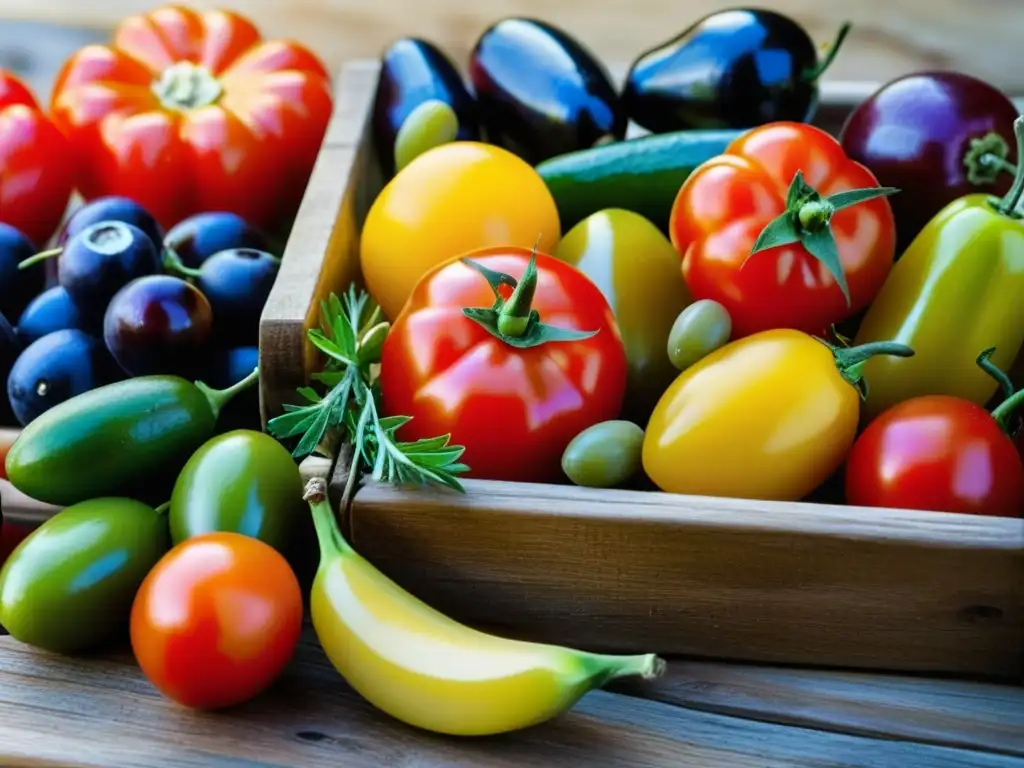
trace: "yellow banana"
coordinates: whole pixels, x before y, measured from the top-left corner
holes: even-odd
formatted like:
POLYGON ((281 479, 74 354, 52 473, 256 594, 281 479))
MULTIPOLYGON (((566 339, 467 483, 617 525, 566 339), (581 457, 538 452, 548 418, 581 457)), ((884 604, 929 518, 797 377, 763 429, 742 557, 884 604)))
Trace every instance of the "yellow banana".
POLYGON ((665 663, 655 655, 622 656, 594 654, 558 646, 505 639, 474 630, 447 617, 406 592, 360 556, 342 536, 326 497, 326 484, 321 477, 309 480, 305 495, 313 513, 320 549, 320 563, 311 594, 311 614, 316 635, 334 667, 358 693, 379 709, 408 724, 439 733, 468 736, 495 734, 524 728, 552 718, 573 706, 585 693, 619 677, 638 675, 648 678, 661 674, 665 663))

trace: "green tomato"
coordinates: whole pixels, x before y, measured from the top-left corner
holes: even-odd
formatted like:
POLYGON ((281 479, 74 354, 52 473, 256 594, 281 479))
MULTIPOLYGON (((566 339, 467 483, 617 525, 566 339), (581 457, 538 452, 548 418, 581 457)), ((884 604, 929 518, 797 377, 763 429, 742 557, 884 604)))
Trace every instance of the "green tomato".
POLYGON ((303 487, 298 467, 289 452, 278 442, 264 433, 250 430, 234 430, 210 439, 193 454, 180 474, 173 490, 169 513, 171 533, 174 545, 200 534, 217 531, 238 533, 259 539, 281 552, 286 549, 299 522, 308 518, 308 507, 303 500, 303 487))
POLYGON ((644 432, 636 423, 622 420, 612 420, 596 424, 584 430, 572 440, 563 453, 562 464, 563 471, 572 482, 580 486, 602 488, 618 486, 632 477, 640 467, 644 432))
POLYGON ((18 641, 54 652, 72 653, 93 649, 127 632, 132 602, 144 578, 170 547, 167 517, 151 507, 132 499, 112 497, 88 500, 63 509, 22 540, 0 571, 0 624, 18 641))
POLYGON ((695 302, 681 312, 672 326, 667 343, 667 355, 672 364, 681 372, 728 342, 732 332, 731 319, 727 309, 721 304, 709 298, 695 302))
POLYGON ((591 215, 572 228, 562 239, 554 255, 578 268, 594 282, 609 302, 621 332, 629 366, 624 415, 643 425, 655 404, 677 373, 665 356, 665 350, 672 325, 679 313, 692 301, 682 277, 680 257, 667 239, 649 220, 638 214, 623 209, 607 209, 591 215))

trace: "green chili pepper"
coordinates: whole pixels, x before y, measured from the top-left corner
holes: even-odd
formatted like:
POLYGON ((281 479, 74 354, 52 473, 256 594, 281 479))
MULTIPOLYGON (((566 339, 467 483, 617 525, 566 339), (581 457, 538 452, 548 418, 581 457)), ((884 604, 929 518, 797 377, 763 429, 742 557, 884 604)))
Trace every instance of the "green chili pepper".
POLYGON ((220 410, 232 397, 258 380, 258 370, 228 389, 216 391, 199 382, 193 383, 176 376, 144 376, 110 384, 69 399, 42 414, 22 431, 6 457, 6 473, 13 486, 36 500, 58 505, 71 505, 93 498, 119 495, 150 498, 145 492, 153 490, 154 478, 170 478, 171 482, 197 448, 213 435, 220 410))
MULTIPOLYGON (((1011 190, 1001 199, 975 193, 951 202, 928 223, 897 262, 864 318, 855 340, 856 345, 887 339, 913 347, 916 355, 906 358, 879 356, 866 362, 863 373, 871 388, 862 412, 869 418, 899 402, 925 394, 950 394, 983 405, 995 394, 998 383, 975 364, 979 349, 995 348, 991 363, 1006 371, 1024 344, 1024 222, 1018 208, 1024 194, 1024 162, 1020 164, 1011 190)), ((1014 122, 1020 157, 1024 157, 1024 116, 1014 122)))

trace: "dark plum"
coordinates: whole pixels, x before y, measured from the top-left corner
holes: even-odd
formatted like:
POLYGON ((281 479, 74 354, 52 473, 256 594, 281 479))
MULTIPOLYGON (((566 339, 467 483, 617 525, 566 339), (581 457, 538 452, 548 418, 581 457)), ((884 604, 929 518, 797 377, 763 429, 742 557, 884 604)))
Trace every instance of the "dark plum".
POLYGON ((166 275, 152 275, 135 279, 123 287, 111 300, 104 317, 103 338, 111 354, 125 372, 132 376, 167 374, 193 378, 205 369, 212 340, 213 316, 209 302, 197 288, 182 279, 166 275))
POLYGON ((887 83, 852 111, 839 136, 845 153, 871 170, 881 185, 897 187, 900 193, 889 198, 897 225, 897 254, 901 254, 931 218, 952 201, 973 192, 1004 196, 1011 186, 1013 174, 999 172, 997 164, 986 166, 984 154, 1009 163, 1017 162, 1013 123, 1019 112, 1007 95, 984 81, 960 72, 934 71, 906 75, 887 83))
POLYGON ((12 367, 7 380, 8 397, 16 419, 24 427, 50 408, 73 397, 122 378, 111 356, 100 340, 78 329, 62 329, 41 337, 24 349, 12 367))
POLYGON ((458 122, 457 140, 479 140, 480 136, 475 100, 469 93, 453 61, 433 43, 419 38, 403 37, 393 42, 381 56, 381 69, 374 101, 372 120, 375 146, 386 176, 390 177, 394 172, 394 153, 395 141, 402 124, 416 108, 425 102, 435 100, 448 104, 456 115, 458 122))
POLYGON ((833 60, 850 27, 843 24, 829 52, 819 61, 817 48, 805 29, 793 19, 772 10, 738 8, 715 12, 696 22, 677 36, 641 54, 630 67, 621 98, 629 118, 653 133, 700 129, 745 129, 776 121, 808 122, 816 111, 819 98, 818 80, 833 60))
POLYGON ((114 196, 99 197, 81 206, 71 215, 58 237, 57 246, 64 246, 73 237, 89 227, 99 223, 114 221, 133 225, 146 234, 155 246, 159 246, 163 239, 163 229, 149 212, 139 204, 129 198, 114 196))
POLYGON ((238 215, 230 212, 205 212, 184 219, 169 230, 163 240, 164 247, 172 251, 186 267, 197 268, 211 256, 221 251, 236 248, 250 248, 265 251, 269 250, 270 244, 265 234, 255 228, 238 215))
MULTIPOLYGON (((245 378, 258 366, 259 360, 258 346, 244 346, 222 350, 214 357, 203 382, 216 389, 227 389, 245 378)), ((235 396, 222 410, 217 423, 217 432, 223 432, 240 429, 262 430, 259 396, 259 388, 254 386, 247 389, 235 396)))
POLYGON ((19 270, 18 263, 33 256, 37 250, 34 244, 19 230, 5 223, 0 222, 0 310, 6 317, 17 318, 31 300, 44 289, 45 273, 42 268, 19 270))
MULTIPOLYGON (((0 313, 0 375, 6 378, 23 348, 18 338, 15 330, 4 315, 0 313)), ((0 398, 0 425, 12 426, 17 423, 8 398, 0 398)))
POLYGON ((200 268, 179 270, 183 274, 195 279, 197 287, 208 299, 212 309, 218 337, 223 343, 255 344, 258 338, 259 320, 278 273, 280 260, 267 252, 249 248, 237 248, 220 252, 207 259, 200 268))
MULTIPOLYGON (((74 235, 59 254, 58 269, 59 282, 82 312, 88 314, 102 314, 113 295, 130 281, 138 277, 154 274, 160 270, 160 260, 156 247, 145 233, 133 225, 120 222, 108 221, 91 225, 74 235)), ((36 261, 58 255, 55 250, 39 254, 20 265, 24 270, 36 261)))
POLYGON ((86 317, 78 308, 64 288, 58 285, 47 289, 32 300, 20 315, 16 330, 22 344, 27 345, 48 334, 65 329, 93 330, 95 324, 88 321, 86 317))
POLYGON ((591 147, 600 142, 624 138, 628 120, 607 70, 593 54, 565 31, 541 21, 525 18, 506 18, 483 31, 470 54, 468 72, 475 94, 479 118, 489 141, 513 152, 531 164, 536 164, 551 157, 591 147))

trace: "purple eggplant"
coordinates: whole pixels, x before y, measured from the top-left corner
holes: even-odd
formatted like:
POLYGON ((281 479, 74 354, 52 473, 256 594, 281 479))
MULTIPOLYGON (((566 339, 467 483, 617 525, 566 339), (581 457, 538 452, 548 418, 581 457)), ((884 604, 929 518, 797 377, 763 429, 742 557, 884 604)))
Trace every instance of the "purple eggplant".
POLYGON ((880 185, 900 188, 900 193, 889 198, 897 225, 897 253, 901 253, 934 215, 955 199, 975 192, 1003 196, 1012 184, 1013 175, 1002 170, 1017 161, 1013 125, 1018 112, 1011 100, 997 88, 972 76, 956 72, 936 71, 906 75, 884 85, 850 114, 839 136, 845 152, 873 172, 880 185))

